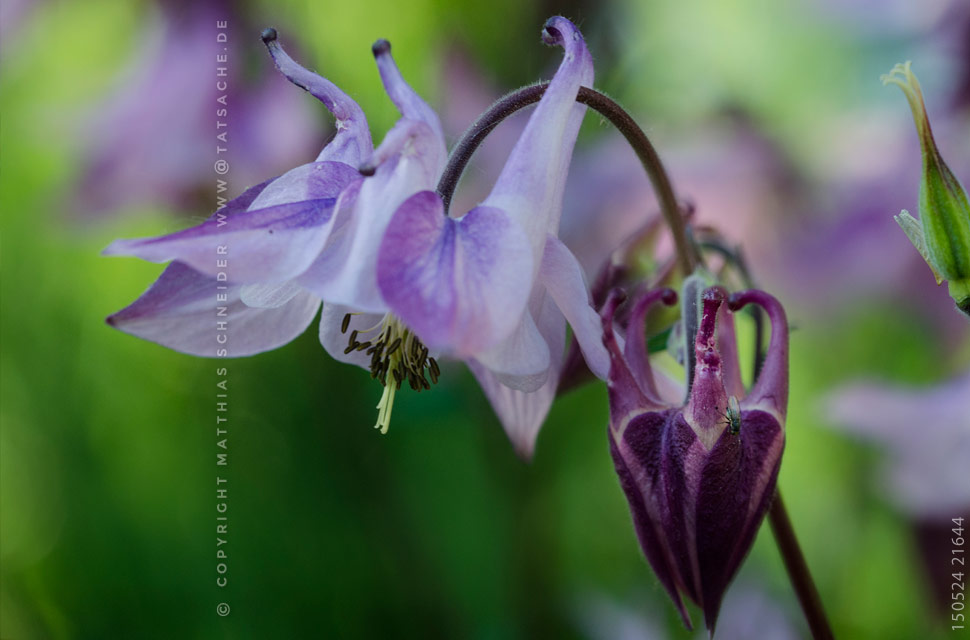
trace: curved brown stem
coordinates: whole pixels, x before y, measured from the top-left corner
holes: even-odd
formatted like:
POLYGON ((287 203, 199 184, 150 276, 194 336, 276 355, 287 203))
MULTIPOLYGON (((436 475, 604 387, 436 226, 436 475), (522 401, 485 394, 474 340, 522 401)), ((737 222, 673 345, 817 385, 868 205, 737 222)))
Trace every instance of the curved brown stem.
MULTIPOLYGON (((643 131, 626 111, 609 97, 593 89, 581 87, 576 100, 590 107, 601 114, 615 126, 626 139, 637 155, 645 169, 659 200, 661 211, 671 230, 677 253, 678 263, 684 274, 690 274, 697 262, 696 255, 688 239, 685 225, 669 178, 654 147, 643 131)), ((548 87, 548 82, 528 86, 506 95, 495 103, 467 130, 453 150, 440 180, 437 191, 444 203, 447 212, 460 176, 475 150, 490 132, 506 117, 527 106, 538 102, 548 87)))
POLYGON ((769 511, 769 519, 774 536, 790 579, 814 639, 819 640, 832 640, 834 636, 825 612, 818 592, 800 547, 779 490, 778 489, 769 511))

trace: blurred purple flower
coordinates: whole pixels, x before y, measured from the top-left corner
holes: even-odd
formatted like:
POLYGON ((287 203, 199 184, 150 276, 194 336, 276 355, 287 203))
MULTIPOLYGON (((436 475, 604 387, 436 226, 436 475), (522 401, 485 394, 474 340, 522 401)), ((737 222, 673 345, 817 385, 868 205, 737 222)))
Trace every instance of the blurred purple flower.
POLYGON ((336 118, 338 132, 314 162, 296 168, 279 177, 259 184, 225 205, 202 225, 157 238, 118 240, 103 251, 108 255, 131 255, 155 262, 171 262, 160 277, 137 301, 109 317, 107 322, 118 329, 185 353, 203 356, 244 356, 272 349, 288 342, 304 331, 320 308, 320 295, 304 287, 299 279, 323 252, 338 219, 338 213, 351 207, 362 180, 357 169, 361 159, 371 154, 372 145, 366 120, 359 106, 331 83, 295 64, 275 41, 275 32, 269 31, 263 37, 282 73, 322 101, 336 118), (234 328, 232 344, 218 344, 212 336, 213 295, 217 293, 221 317, 234 328))
MULTIPOLYGON (((839 142, 816 193, 827 193, 823 200, 816 195, 806 202, 786 202, 784 206, 795 213, 780 224, 777 246, 783 250, 757 271, 770 288, 799 290, 800 312, 813 315, 815 321, 842 320, 845 313, 857 312, 867 302, 880 301, 918 315, 941 335, 941 342, 951 343, 966 335, 967 321, 952 311, 953 305, 945 289, 933 286, 925 263, 891 217, 903 206, 916 206, 917 178, 920 168, 918 143, 898 117, 865 111, 850 115, 827 129, 826 137, 839 142), (797 244, 783 239, 798 237, 797 244)), ((941 118, 939 130, 941 140, 957 135, 965 125, 941 118)), ((970 156, 957 154, 951 166, 966 172, 970 156)))
POLYGON ((935 387, 918 389, 869 383, 850 384, 830 394, 824 402, 829 421, 845 432, 881 448, 885 454, 877 484, 886 498, 911 519, 917 544, 934 596, 934 603, 945 617, 951 600, 951 558, 953 518, 964 518, 963 527, 970 525, 970 483, 967 478, 970 447, 970 370, 961 376, 935 387))
POLYGON ((82 215, 103 215, 136 203, 155 203, 170 206, 193 206, 212 182, 211 168, 217 143, 229 150, 220 157, 230 162, 234 184, 252 184, 268 170, 286 166, 308 153, 322 133, 310 133, 318 129, 308 106, 298 94, 283 89, 283 80, 274 75, 248 83, 239 71, 244 68, 240 34, 247 32, 245 17, 233 3, 212 0, 192 3, 159 1, 157 18, 136 40, 140 45, 120 79, 117 90, 99 103, 81 132, 83 172, 72 205, 82 215), (225 20, 231 33, 227 43, 217 43, 215 24, 225 20), (216 129, 216 109, 225 108, 228 113, 219 119, 230 124, 225 130, 216 129), (226 66, 227 75, 216 77, 216 66, 226 66), (228 137, 224 144, 215 138, 224 132, 228 137), (217 80, 225 81, 225 86, 217 87, 217 80))
MULTIPOLYGON (((745 582, 743 576, 737 585, 728 590, 724 600, 723 612, 718 621, 717 638, 725 640, 797 640, 804 636, 789 616, 783 603, 777 601, 762 590, 745 582)), ((587 637, 593 640, 662 640, 683 635, 667 633, 660 615, 652 615, 649 609, 644 613, 602 595, 595 594, 581 599, 577 605, 579 626, 587 637)), ((700 631, 693 636, 698 640, 710 640, 710 634, 700 631)))
POLYGON ((0 6, 0 50, 5 50, 11 45, 11 40, 15 40, 23 25, 28 22, 40 4, 40 0, 5 0, 0 6))
POLYGON ((915 4, 907 0, 856 0, 847 3, 836 0, 819 0, 817 7, 823 15, 828 12, 829 17, 841 24, 847 24, 861 32, 875 34, 883 37, 887 35, 909 35, 915 31, 926 31, 938 24, 950 8, 958 4, 959 0, 928 0, 915 4))
MULTIPOLYGON (((676 143, 665 146, 662 158, 685 208, 693 211, 691 223, 696 226, 714 225, 729 242, 744 242, 748 261, 757 273, 770 266, 771 248, 778 244, 779 210, 783 202, 797 200, 799 185, 793 164, 777 143, 760 130, 755 121, 744 112, 735 109, 724 111, 724 119, 717 124, 691 130, 676 143)), ((612 252, 631 236, 659 217, 659 208, 643 167, 621 136, 611 135, 594 145, 577 152, 566 194, 561 237, 577 256, 589 278, 594 277, 612 252)), ((672 246, 664 233, 658 248, 658 255, 672 254, 672 246)))
POLYGON ((608 384, 610 403, 610 448, 621 485, 627 497, 642 550, 689 628, 691 624, 681 593, 703 608, 707 628, 713 632, 723 595, 750 547, 772 499, 783 448, 788 389, 788 329, 784 311, 775 298, 755 290, 733 294, 728 305, 734 311, 752 302, 765 308, 772 323, 771 339, 763 369, 748 394, 743 391, 731 314, 724 307, 724 290, 714 286, 704 292, 694 347, 696 357, 687 404, 679 407, 663 401, 657 391, 645 344, 644 320, 650 306, 660 300, 669 305, 677 300, 673 290, 654 290, 637 299, 631 312, 626 344, 621 351, 612 333, 613 319, 619 298, 614 292, 602 312, 604 338, 611 360, 608 384))
POLYGON ((847 433, 882 447, 888 456, 882 466, 879 485, 888 499, 905 513, 918 518, 941 518, 970 507, 970 483, 967 475, 970 450, 970 371, 960 377, 939 386, 923 389, 865 383, 850 384, 830 394, 825 403, 826 412, 831 422, 847 433))

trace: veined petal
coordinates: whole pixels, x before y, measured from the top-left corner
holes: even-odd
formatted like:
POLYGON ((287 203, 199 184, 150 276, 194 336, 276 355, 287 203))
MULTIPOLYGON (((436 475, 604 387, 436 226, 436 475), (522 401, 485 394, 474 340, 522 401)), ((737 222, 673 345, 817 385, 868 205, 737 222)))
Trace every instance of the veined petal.
POLYGON ((277 308, 285 304, 304 290, 292 280, 277 284, 253 284, 240 286, 240 300, 249 307, 262 308, 277 308))
POLYGON ((252 203, 268 185, 279 179, 280 175, 247 189, 239 196, 229 201, 217 210, 218 211, 209 218, 219 218, 220 214, 224 217, 231 216, 249 209, 252 203))
POLYGON ((247 306, 240 298, 242 287, 224 283, 198 272, 179 262, 173 262, 162 273, 156 282, 131 305, 108 317, 108 324, 122 331, 187 354, 208 357, 219 357, 221 348, 226 350, 226 357, 241 357, 274 349, 291 341, 305 330, 317 312, 321 301, 308 293, 302 291, 281 307, 264 309, 247 306))
POLYGON ((116 241, 103 251, 107 255, 130 255, 154 262, 181 261, 201 273, 214 277, 224 271, 232 283, 278 283, 291 279, 305 271, 321 251, 328 236, 336 197, 349 181, 358 178, 352 168, 342 163, 325 162, 298 169, 302 180, 290 181, 284 176, 277 180, 288 184, 273 195, 264 195, 276 188, 271 184, 265 187, 247 210, 228 215, 222 209, 201 225, 161 237, 116 241), (259 201, 270 202, 293 194, 296 182, 304 183, 310 198, 257 208, 259 201))
POLYGON ((550 299, 546 296, 539 317, 538 327, 550 350, 550 374, 543 385, 530 393, 507 387, 490 371, 474 360, 468 361, 468 365, 491 403, 518 455, 527 461, 532 458, 537 436, 556 395, 558 384, 557 372, 561 369, 563 358, 562 346, 565 339, 565 323, 561 314, 550 299))
POLYGON ((437 114, 405 81, 392 56, 390 43, 385 40, 378 40, 372 48, 381 78, 387 93, 405 120, 423 122, 433 134, 434 145, 427 147, 430 163, 435 169, 435 177, 443 170, 447 157, 447 153, 443 131, 437 114))
POLYGON ((335 160, 356 166, 371 153, 373 148, 367 122, 362 110, 356 102, 328 80, 306 69, 294 61, 282 48, 277 39, 277 35, 275 29, 267 29, 263 34, 263 40, 278 69, 293 83, 302 88, 321 101, 336 119, 335 126, 337 131, 333 139, 326 145, 317 158, 317 161, 335 160))
POLYGON ((680 588, 687 597, 696 603, 701 604, 702 578, 697 560, 697 524, 695 520, 698 487, 701 473, 708 458, 708 447, 700 441, 695 429, 689 423, 683 411, 670 410, 666 416, 660 451, 661 479, 662 508, 664 530, 668 532, 667 542, 675 565, 680 588))
POLYGON ((506 386, 519 391, 528 392, 536 391, 545 384, 550 374, 550 365, 553 360, 552 352, 534 320, 534 313, 538 313, 543 307, 547 293, 541 286, 532 292, 528 309, 521 315, 521 320, 511 334, 499 344, 476 355, 474 360, 492 372, 498 381, 506 386))
POLYGON ((438 349, 460 358, 471 356, 496 344, 510 334, 520 319, 528 301, 532 284, 520 276, 532 270, 532 258, 528 242, 520 230, 501 210, 478 206, 460 219, 446 217, 440 197, 432 191, 421 191, 405 201, 397 211, 387 229, 378 257, 378 283, 384 299, 395 314, 411 327, 429 348, 438 349))
POLYGON ((355 167, 345 163, 328 161, 310 163, 296 167, 267 184, 252 201, 247 210, 253 211, 279 205, 295 203, 310 200, 334 200, 349 185, 361 178, 355 167))
POLYGON ((591 371, 599 378, 606 379, 610 369, 610 359, 602 340, 603 327, 598 314, 590 305, 589 296, 579 263, 566 246, 553 235, 548 235, 542 258, 539 280, 545 286, 570 325, 591 371))
POLYGON ((753 543, 756 534, 773 497, 784 444, 784 432, 775 417, 767 412, 755 410, 742 412, 742 428, 737 436, 725 430, 707 458, 698 484, 696 524, 697 558, 701 580, 700 603, 703 607, 707 629, 713 631, 723 595, 753 543), (744 496, 742 500, 727 496, 744 496))
POLYGON ((671 525, 670 507, 664 479, 665 468, 663 450, 670 431, 669 425, 678 416, 672 408, 663 412, 653 411, 636 412, 629 417, 627 426, 621 431, 609 430, 611 454, 621 487, 628 500, 638 540, 642 550, 660 582, 673 601, 688 629, 692 628, 690 618, 680 592, 685 586, 671 544, 681 542, 680 532, 671 525))
POLYGON ((535 109, 484 205, 503 209, 525 229, 532 242, 535 257, 541 256, 547 232, 557 234, 565 181, 571 154, 586 107, 575 103, 580 85, 591 85, 593 78, 592 59, 577 28, 565 18, 555 17, 548 20, 543 30, 543 42, 561 46, 565 49, 565 57, 544 95, 535 109))

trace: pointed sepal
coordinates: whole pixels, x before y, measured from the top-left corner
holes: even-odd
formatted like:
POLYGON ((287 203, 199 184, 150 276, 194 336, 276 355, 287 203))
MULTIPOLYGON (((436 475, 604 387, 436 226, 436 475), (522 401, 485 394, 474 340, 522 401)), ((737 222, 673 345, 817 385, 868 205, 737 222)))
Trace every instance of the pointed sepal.
POLYGON ((896 84, 903 92, 910 106, 920 141, 922 160, 922 173, 919 191, 920 220, 917 228, 914 219, 905 212, 897 217, 897 221, 932 269, 939 284, 943 280, 951 281, 950 293, 959 308, 970 316, 970 201, 964 188, 945 162, 935 142, 919 82, 911 68, 910 62, 895 65, 890 73, 882 76, 883 84, 896 84))

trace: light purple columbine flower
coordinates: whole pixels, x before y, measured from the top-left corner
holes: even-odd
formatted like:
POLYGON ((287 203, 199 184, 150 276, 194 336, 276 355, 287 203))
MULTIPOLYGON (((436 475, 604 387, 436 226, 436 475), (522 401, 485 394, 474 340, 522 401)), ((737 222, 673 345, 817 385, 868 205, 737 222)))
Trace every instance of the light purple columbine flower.
POLYGON ((357 166, 373 152, 370 135, 362 109, 335 85, 297 65, 277 44, 275 30, 266 30, 263 37, 279 69, 292 81, 320 99, 336 118, 337 134, 313 162, 298 167, 283 175, 253 187, 225 205, 201 225, 162 237, 115 241, 103 252, 108 255, 131 255, 155 262, 171 262, 156 282, 136 301, 108 318, 108 323, 123 331, 196 356, 245 356, 275 348, 292 340, 306 329, 320 307, 321 297, 300 279, 327 251, 333 234, 350 211, 362 181, 357 166), (217 343, 212 336, 214 303, 218 305, 218 314, 232 330, 226 343, 217 343))
POLYGON ((773 328, 764 367, 750 391, 745 395, 738 362, 732 316, 724 307, 725 295, 719 286, 705 290, 694 348, 696 358, 686 406, 674 406, 662 400, 655 385, 644 338, 644 320, 651 305, 659 301, 669 305, 676 301, 676 294, 670 289, 654 290, 637 299, 631 312, 626 345, 621 349, 612 333, 613 317, 621 296, 613 293, 602 311, 605 343, 611 358, 608 384, 611 414, 609 430, 611 455, 628 501, 642 550, 689 628, 690 621, 681 593, 702 607, 708 629, 713 631, 723 595, 751 545, 773 497, 783 447, 788 388, 788 330, 784 310, 774 297, 754 290, 733 294, 727 304, 734 311, 752 302, 766 309, 773 328))
MULTIPOLYGON (((554 397, 564 354, 566 321, 571 325, 593 372, 605 378, 609 362, 601 343, 600 330, 578 262, 557 236, 566 174, 585 108, 575 102, 580 86, 592 84, 592 59, 578 30, 565 18, 553 17, 543 26, 543 42, 564 47, 565 58, 531 117, 487 199, 460 218, 448 217, 432 182, 404 202, 393 214, 380 249, 377 266, 378 286, 393 315, 418 336, 428 348, 466 361, 485 391, 521 456, 530 457, 537 433, 554 397)), ((415 138, 431 133, 418 127, 412 134, 415 138)))
POLYGON ((324 300, 319 339, 337 360, 369 368, 384 386, 377 426, 386 432, 395 391, 406 381, 415 389, 428 388, 439 373, 434 353, 465 360, 479 379, 519 451, 528 455, 554 395, 564 348, 566 319, 571 323, 593 371, 605 378, 608 361, 578 263, 556 236, 569 157, 586 107, 574 104, 580 85, 592 83, 592 61, 578 30, 564 17, 547 21, 542 39, 565 48, 566 56, 487 200, 459 219, 446 216, 434 189, 448 159, 438 115, 405 83, 384 40, 374 44, 374 53, 385 89, 403 116, 374 150, 361 108, 332 84, 294 63, 277 44, 275 30, 264 31, 264 39, 279 68, 290 80, 317 96, 336 117, 337 134, 316 160, 246 191, 200 226, 157 238, 116 241, 104 253, 172 263, 143 297, 108 320, 124 331, 194 355, 248 355, 280 346, 304 330, 324 300), (229 323, 238 328, 228 346, 213 344, 209 319, 215 289, 229 323))

